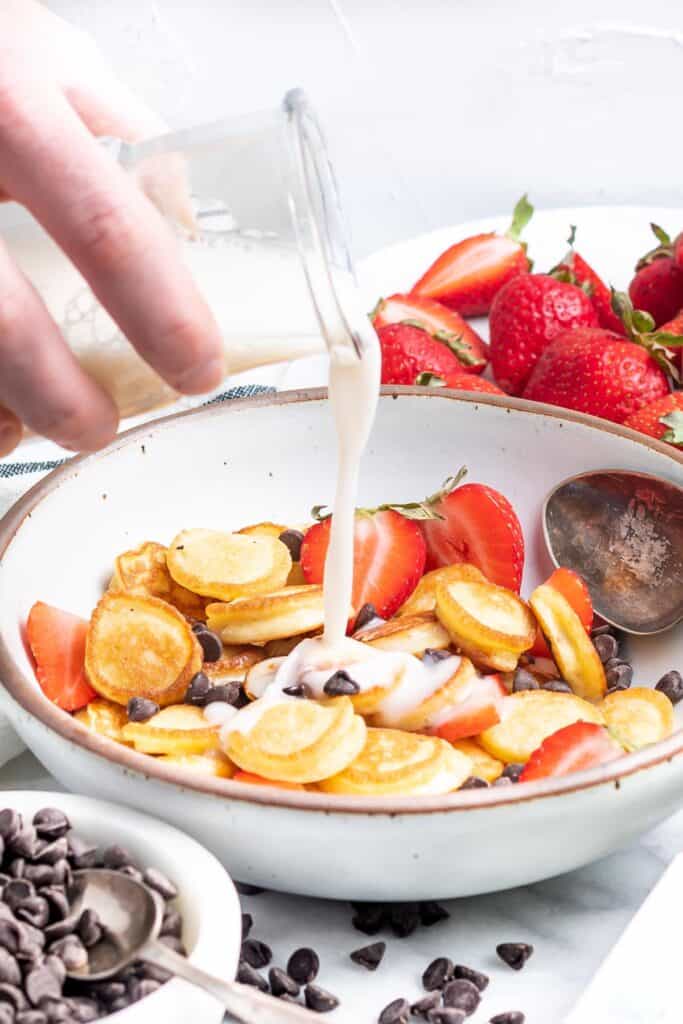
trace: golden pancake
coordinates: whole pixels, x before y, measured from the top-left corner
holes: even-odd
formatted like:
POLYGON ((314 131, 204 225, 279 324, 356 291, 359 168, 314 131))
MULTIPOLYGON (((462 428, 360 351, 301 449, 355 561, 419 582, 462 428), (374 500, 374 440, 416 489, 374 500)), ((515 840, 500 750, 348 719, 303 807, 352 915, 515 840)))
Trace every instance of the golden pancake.
POLYGON ((242 528, 236 532, 243 535, 254 536, 267 536, 277 538, 289 528, 284 525, 275 523, 268 521, 258 523, 249 525, 242 528))
POLYGON ((562 677, 570 686, 576 695, 587 700, 597 701, 602 699, 607 687, 605 671, 598 654, 580 619, 565 597, 551 586, 544 584, 535 589, 530 598, 530 603, 542 630, 551 647, 554 659, 560 670, 562 677))
POLYGON ((233 681, 244 682, 250 668, 262 661, 265 655, 261 648, 244 645, 224 645, 222 657, 215 662, 205 662, 202 670, 212 681, 214 686, 233 681))
POLYGON ((513 694, 504 698, 501 711, 501 722, 486 730, 478 737, 478 741, 490 755, 507 763, 525 763, 546 738, 560 729, 577 721, 586 721, 604 725, 604 716, 598 708, 572 694, 558 693, 542 690, 530 690, 513 694))
POLYGON ((100 601, 92 616, 86 640, 85 669, 90 684, 100 695, 124 706, 132 696, 147 697, 163 707, 182 700, 191 679, 202 667, 202 650, 186 619, 176 608, 156 598, 135 596, 127 593, 107 594, 100 601))
POLYGON ((204 715, 202 709, 194 706, 177 704, 173 706, 164 708, 145 722, 130 722, 123 728, 122 733, 125 740, 133 744, 137 751, 149 754, 185 755, 202 754, 219 747, 219 725, 208 721, 204 715))
POLYGON ((457 789, 471 774, 472 764, 470 759, 445 741, 435 737, 422 736, 393 729, 369 728, 364 748, 346 769, 319 784, 321 790, 331 793, 375 796, 397 794, 405 795, 442 794, 457 789))
POLYGON ((503 762, 493 757, 476 742, 469 739, 461 739, 452 743, 453 747, 471 759, 472 765, 471 775, 491 783, 500 777, 504 768, 503 762))
POLYGON ((126 709, 122 706, 103 699, 95 699, 84 708, 75 714, 74 718, 90 730, 104 737, 120 743, 126 744, 121 731, 128 721, 126 709))
MULTIPOLYGON (((346 696, 322 704, 304 699, 294 699, 268 706, 247 732, 240 732, 233 729, 224 734, 224 750, 228 757, 243 770, 276 781, 306 783, 317 782, 341 771, 357 757, 365 741, 366 727, 363 719, 354 713, 353 706, 346 696)), ((244 709, 242 714, 254 712, 254 706, 244 709)), ((239 721, 239 714, 233 721, 236 726, 239 721)))
POLYGON ((125 552, 117 557, 112 578, 108 588, 110 593, 126 592, 141 596, 156 597, 174 606, 189 618, 204 621, 205 615, 206 599, 201 597, 175 582, 169 573, 166 558, 167 548, 155 542, 145 542, 135 549, 125 552))
POLYGON ((446 649, 450 643, 450 636, 432 612, 395 618, 360 630, 353 635, 353 639, 367 643, 378 649, 403 652, 421 656, 426 649, 446 649))
POLYGON ((269 593, 285 585, 292 566, 292 561, 287 547, 275 537, 266 535, 233 534, 204 529, 184 530, 173 540, 167 551, 168 570, 175 581, 193 592, 222 601, 228 601, 244 595, 269 593))
POLYGON ((513 592, 489 583, 458 579, 439 584, 436 591, 436 609, 438 618, 447 630, 453 643, 479 666, 506 672, 513 671, 522 653, 533 645, 536 634, 536 620, 527 605, 513 592))
POLYGON ((436 608, 436 590, 439 585, 456 580, 467 580, 484 583, 488 580, 477 567, 468 563, 461 563, 439 568, 426 573, 419 581, 416 588, 397 613, 398 616, 411 615, 427 613, 434 613, 436 608))
POLYGON ((650 688, 634 687, 633 688, 608 694, 598 707, 603 713, 607 727, 616 740, 629 752, 662 740, 671 735, 675 727, 675 717, 671 701, 661 692, 650 688))
POLYGON ((234 772, 234 767, 226 756, 218 748, 202 754, 165 754, 158 757, 159 762, 208 776, 222 778, 230 778, 234 772))
POLYGON ((298 587, 284 587, 267 594, 235 599, 228 603, 209 604, 207 608, 207 622, 210 629, 220 634, 224 642, 235 644, 263 644, 270 641, 297 636, 317 630, 322 627, 324 616, 322 585, 311 585, 298 587))

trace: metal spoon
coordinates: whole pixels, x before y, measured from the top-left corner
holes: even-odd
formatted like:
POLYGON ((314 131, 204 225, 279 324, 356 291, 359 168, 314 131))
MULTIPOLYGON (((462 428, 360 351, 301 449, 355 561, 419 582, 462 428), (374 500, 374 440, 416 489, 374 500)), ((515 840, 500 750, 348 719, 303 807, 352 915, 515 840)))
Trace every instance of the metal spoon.
POLYGON ((606 470, 578 475, 559 484, 546 499, 542 519, 546 545, 554 564, 572 569, 581 574, 587 582, 596 612, 609 623, 630 634, 647 635, 670 629, 683 619, 683 488, 667 480, 642 473, 606 470))
POLYGON ((103 938, 88 950, 88 963, 81 971, 69 971, 67 976, 75 980, 101 981, 112 977, 134 960, 142 960, 152 963, 207 991, 223 1004, 229 1013, 245 1024, 308 1024, 320 1019, 304 1007, 269 996, 252 987, 234 982, 226 982, 203 971, 158 940, 163 914, 163 903, 160 897, 140 882, 122 873, 104 869, 88 869, 75 872, 68 894, 72 914, 88 908, 96 911, 104 927, 103 938))

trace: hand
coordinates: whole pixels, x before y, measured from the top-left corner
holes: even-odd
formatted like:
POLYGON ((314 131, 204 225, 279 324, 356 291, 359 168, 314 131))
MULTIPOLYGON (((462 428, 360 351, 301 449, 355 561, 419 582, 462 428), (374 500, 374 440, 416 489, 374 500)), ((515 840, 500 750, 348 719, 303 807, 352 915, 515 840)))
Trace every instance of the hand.
MULTIPOLYGON (((134 183, 100 147, 93 136, 114 135, 131 141, 164 129, 158 118, 134 100, 104 66, 102 58, 89 38, 31 0, 2 0, 0 7, 0 193, 26 206, 82 273, 95 294, 145 360, 175 389, 186 394, 202 393, 218 385, 225 371, 219 331, 207 306, 175 251, 162 217, 134 183)), ((117 429, 117 412, 109 396, 80 368, 40 298, 0 241, 0 456, 8 453, 19 441, 23 423, 31 429, 73 450, 96 450, 110 441, 117 429)))

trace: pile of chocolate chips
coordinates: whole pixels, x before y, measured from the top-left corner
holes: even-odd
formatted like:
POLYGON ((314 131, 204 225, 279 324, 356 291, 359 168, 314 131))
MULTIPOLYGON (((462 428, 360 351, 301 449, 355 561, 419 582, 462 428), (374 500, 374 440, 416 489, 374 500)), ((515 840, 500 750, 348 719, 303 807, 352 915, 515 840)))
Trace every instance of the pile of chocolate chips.
POLYGON ((139 869, 125 849, 113 845, 102 850, 72 832, 70 822, 61 809, 44 808, 28 824, 15 809, 0 810, 0 1024, 78 1024, 99 1019, 124 1008, 157 990, 171 975, 153 965, 140 962, 132 964, 111 980, 97 983, 67 981, 65 972, 77 970, 88 962, 88 950, 102 938, 103 927, 96 914, 88 908, 78 915, 69 913, 68 890, 74 870, 99 866, 131 875, 159 893, 166 902, 161 940, 182 955, 186 955, 181 941, 182 919, 170 903, 178 894, 174 885, 155 868, 139 869))

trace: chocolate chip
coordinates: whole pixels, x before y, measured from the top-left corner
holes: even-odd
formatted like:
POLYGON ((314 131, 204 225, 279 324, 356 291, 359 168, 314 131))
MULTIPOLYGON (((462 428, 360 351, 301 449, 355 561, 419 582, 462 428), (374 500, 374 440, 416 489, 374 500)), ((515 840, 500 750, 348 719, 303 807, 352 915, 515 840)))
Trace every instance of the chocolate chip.
POLYGON ((245 960, 254 968, 261 968, 270 964, 272 957, 272 952, 269 946, 260 940, 249 938, 242 943, 241 952, 241 958, 245 960))
POLYGON ((422 656, 422 661, 427 664, 433 663, 437 663, 450 657, 451 657, 451 652, 447 649, 442 649, 426 648, 422 656))
POLYGON ((245 960, 240 960, 237 972, 237 981, 243 984, 256 988, 263 992, 268 992, 269 987, 267 981, 245 960))
POLYGON ((301 548, 304 536, 302 532, 294 529, 287 529, 277 537, 288 549, 293 562, 299 562, 301 555, 301 548))
POLYGON ((0 948, 0 983, 15 985, 20 985, 22 977, 21 970, 15 957, 9 951, 4 948, 0 948))
POLYGON ((242 913, 241 918, 241 929, 242 939, 245 940, 249 935, 253 926, 253 919, 251 914, 247 913, 242 913))
POLYGON ((662 692, 675 706, 683 697, 683 678, 679 672, 675 670, 671 670, 661 677, 655 687, 657 691, 662 692))
POLYGON ((552 680, 549 680, 544 683, 541 688, 545 691, 559 693, 571 693, 573 692, 571 688, 564 680, 556 679, 552 680))
POLYGON ((45 1000, 41 1006, 41 1011, 45 1013, 49 1024, 71 1024, 71 1012, 67 1001, 62 999, 56 1000, 45 1000))
POLYGON ((219 636, 215 633, 207 629, 205 629, 200 632, 196 633, 196 637, 202 649, 204 661, 209 663, 213 663, 219 660, 223 653, 223 645, 219 636))
POLYGON ((506 765, 500 777, 505 777, 510 779, 514 783, 518 782, 519 778, 523 771, 525 766, 524 764, 516 763, 511 763, 506 765))
POLYGON ((138 869, 131 865, 127 865, 119 869, 119 873, 131 878, 138 882, 142 882, 143 878, 142 872, 138 869))
POLYGON ((132 989, 133 1001, 138 1001, 152 994, 160 988, 160 984, 159 982, 149 978, 142 979, 136 980, 132 989))
POLYGON ((35 829, 32 825, 24 824, 20 831, 6 844, 15 856, 30 860, 35 855, 38 841, 37 833, 35 829))
POLYGON ((33 818, 33 824, 38 835, 43 839, 53 840, 64 837, 71 827, 68 817, 60 810, 55 808, 45 808, 36 812, 33 818))
POLYGON ((127 1008, 130 1005, 131 1001, 127 994, 111 1002, 108 1009, 111 1014, 115 1013, 127 1008))
POLYGON ((20 1012, 29 1009, 29 1003, 21 988, 7 983, 2 983, 0 986, 0 1002, 8 1003, 14 1008, 15 1012, 20 1012))
POLYGON ((608 689, 617 690, 628 689, 632 682, 633 676, 633 669, 630 664, 623 662, 609 668, 606 672, 606 678, 608 689))
POLYGON ((460 790, 466 790, 488 788, 490 784, 485 780, 476 776, 469 776, 460 787, 460 790))
POLYGON ((507 1011, 490 1018, 489 1024, 524 1024, 526 1019, 524 1013, 517 1011, 507 1011))
POLYGON ((62 987, 54 973, 44 965, 40 965, 28 973, 24 982, 24 990, 29 1000, 34 1007, 38 1007, 44 999, 59 999, 62 994, 62 987))
POLYGON ((324 1013, 332 1011, 339 1005, 340 1001, 337 997, 328 991, 312 984, 308 984, 304 991, 305 1001, 307 1008, 315 1012, 324 1013))
POLYGON ((84 946, 89 949, 96 945, 101 940, 103 933, 103 927, 98 914, 95 910, 86 907, 83 911, 79 919, 76 930, 84 946))
POLYGON ((130 866, 133 864, 132 858, 127 850, 118 844, 114 844, 107 847, 103 850, 102 857, 103 867, 110 870, 119 870, 123 867, 130 866))
POLYGON ((182 934, 182 919, 178 911, 172 908, 166 907, 164 914, 160 934, 163 935, 173 935, 179 938, 182 934))
POLYGON ((430 927, 449 918, 450 914, 442 905, 435 901, 424 901, 419 904, 419 911, 421 924, 426 927, 430 927))
MULTIPOLYGON (((0 1024, 15 1024, 15 1021, 20 1018, 15 1017, 15 1011, 12 1005, 6 1002, 0 1003, 0 1024)), ((21 1014, 23 1018, 26 1014, 21 1014)), ((44 1016, 42 1020, 45 1020, 44 1016)))
POLYGON ((68 842, 66 837, 62 836, 52 841, 47 842, 37 853, 35 858, 38 863, 53 866, 65 858, 68 852, 68 842))
POLYGON ((126 987, 122 982, 114 981, 106 981, 97 985, 95 990, 98 997, 105 1003, 110 1003, 114 1000, 124 995, 126 991, 126 987))
POLYGON ((200 671, 193 676, 184 697, 184 703, 203 707, 207 696, 212 687, 212 682, 204 672, 200 671))
POLYGON ((161 985, 171 978, 171 973, 160 967, 155 964, 144 962, 139 967, 141 976, 149 979, 158 981, 161 985))
POLYGON ((53 943, 50 947, 50 953, 59 956, 63 962, 68 973, 80 970, 88 964, 88 954, 80 939, 75 935, 68 935, 53 943))
POLYGON ((407 1024, 411 1010, 410 1005, 405 999, 399 998, 394 1000, 383 1009, 378 1018, 379 1024, 407 1024))
POLYGON ((475 970, 465 965, 457 964, 454 968, 454 978, 467 980, 471 982, 482 992, 487 988, 490 978, 485 974, 475 970))
POLYGON ((239 682, 232 681, 228 683, 217 685, 211 688, 204 701, 205 705, 217 702, 224 702, 233 706, 237 706, 241 688, 239 682))
POLYGON ((280 968, 276 967, 270 968, 268 976, 272 995, 279 997, 286 995, 294 997, 298 996, 300 989, 299 984, 286 972, 280 968))
POLYGON ((443 998, 444 1006, 462 1010, 468 1016, 475 1012, 481 1000, 481 995, 478 987, 468 980, 463 978, 458 978, 448 983, 443 990, 443 998))
POLYGON ((410 1009, 411 1015, 420 1017, 427 1019, 430 1012, 439 1006, 441 999, 441 995, 440 991, 435 991, 420 999, 411 1005, 410 1009))
POLYGON ((393 932, 398 938, 405 938, 409 936, 416 930, 420 923, 420 917, 418 905, 415 903, 400 903, 391 905, 390 914, 390 925, 393 932))
POLYGON ((350 959, 355 963, 370 971, 375 971, 381 962, 383 958, 386 948, 386 942, 379 941, 360 948, 350 953, 350 959))
POLYGON ((360 687, 345 670, 338 670, 328 679, 323 688, 325 694, 329 696, 354 695, 360 692, 360 687))
POLYGON ((513 784, 513 780, 509 777, 505 776, 501 774, 502 775, 491 784, 495 787, 505 787, 513 784))
POLYGON ((66 976, 66 968, 61 958, 53 954, 50 954, 45 957, 44 964, 56 977, 60 985, 64 983, 66 976))
POLYGON ((43 898, 38 896, 28 898, 19 904, 14 911, 17 918, 39 929, 44 928, 48 923, 50 916, 50 908, 48 902, 43 898))
POLYGON ((436 1008, 429 1013, 427 1019, 430 1024, 461 1024, 465 1020, 466 1014, 462 1009, 451 1007, 445 1007, 441 1008, 436 1008))
POLYGON ((67 859, 66 858, 53 866, 53 874, 52 885, 57 886, 70 885, 72 880, 72 869, 67 859))
POLYGON ((375 935, 381 930, 387 921, 387 912, 386 908, 383 904, 371 903, 357 903, 353 905, 356 912, 351 921, 353 927, 367 935, 375 935))
POLYGON ((593 639, 594 647, 603 663, 617 656, 619 651, 619 646, 615 637, 607 633, 597 635, 593 639))
POLYGON ((260 894, 266 891, 263 887, 237 881, 235 881, 234 884, 237 891, 240 895, 251 896, 260 894))
POLYGON ((0 917, 0 946, 12 954, 16 954, 20 948, 26 941, 26 934, 25 926, 12 918, 0 917))
POLYGON ((3 890, 3 900, 13 912, 21 903, 30 898, 35 894, 35 887, 30 881, 24 878, 13 879, 6 884, 3 890))
POLYGON ((147 721, 159 712, 160 708, 157 703, 149 699, 142 697, 133 697, 128 700, 127 709, 128 721, 135 723, 142 723, 147 721))
POLYGON ((298 682, 283 689, 283 693, 291 697, 310 699, 312 696, 312 692, 309 686, 301 682, 298 682))
POLYGON ((52 866, 48 865, 34 864, 27 864, 25 868, 23 877, 27 880, 31 881, 36 887, 50 886, 54 879, 54 874, 52 866))
POLYGON ((45 936, 48 941, 55 941, 63 938, 71 934, 75 931, 78 921, 78 915, 70 912, 66 917, 54 922, 46 927, 44 931, 45 936))
POLYGON ((423 988, 427 991, 441 990, 453 978, 454 964, 448 957, 438 957, 431 962, 422 974, 422 982, 423 988))
POLYGON ((166 945, 180 955, 186 958, 187 954, 187 951, 183 943, 177 936, 169 935, 161 935, 159 941, 166 945))
POLYGON ((26 860, 22 857, 17 857, 11 861, 7 869, 11 877, 16 878, 21 878, 24 873, 26 865, 26 860))
POLYGON ((20 814, 13 809, 7 809, 0 811, 0 837, 6 845, 9 845, 22 829, 22 819, 20 814))
POLYGON ((68 843, 69 849, 68 858, 70 862, 75 869, 80 869, 91 868, 97 866, 98 860, 98 850, 96 846, 77 835, 70 834, 68 838, 68 843))
MULTIPOLYGON (((28 1010, 18 1014, 17 1016, 13 1018, 15 1024, 47 1024, 47 1017, 41 1010, 28 1010)), ((0 1024, 5 1024, 5 1020, 0 1015, 0 1024)))
POLYGON ((147 868, 143 874, 143 881, 149 888, 161 895, 164 900, 168 901, 177 897, 178 893, 177 887, 160 871, 154 868, 147 868))
POLYGON ((496 951, 501 960, 514 970, 520 971, 534 952, 534 948, 531 944, 516 942, 499 944, 496 948, 496 951))
POLYGON ((512 686, 512 692, 519 692, 529 690, 535 690, 539 689, 539 684, 535 677, 524 668, 518 668, 514 674, 512 686))
MULTIPOLYGON (((68 1001, 70 1010, 74 1019, 82 1024, 86 1024, 99 1018, 100 1015, 98 1005, 94 1000, 83 997, 71 997, 68 1001)), ((143 995, 148 993, 141 993, 143 995)))
POLYGON ((591 638, 594 639, 599 636, 606 635, 614 636, 615 632, 614 628, 608 624, 605 624, 594 627, 591 631, 591 638))
POLYGON ((319 971, 320 965, 318 954, 311 947, 303 947, 294 951, 291 955, 287 963, 287 973, 300 985, 310 984, 317 976, 319 971))

